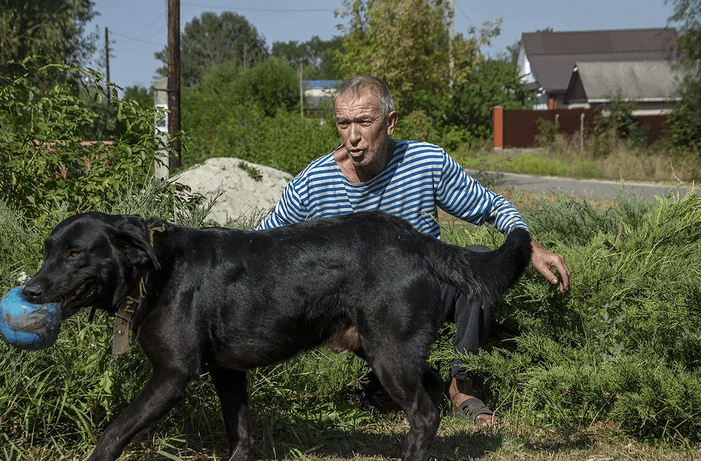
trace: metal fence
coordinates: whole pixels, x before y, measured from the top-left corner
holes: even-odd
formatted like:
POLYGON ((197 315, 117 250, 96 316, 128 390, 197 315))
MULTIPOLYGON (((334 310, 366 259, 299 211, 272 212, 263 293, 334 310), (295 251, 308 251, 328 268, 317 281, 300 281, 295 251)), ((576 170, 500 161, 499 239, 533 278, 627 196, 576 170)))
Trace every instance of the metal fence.
MULTIPOLYGON (((530 110, 504 110, 499 106, 493 108, 493 124, 494 148, 524 148, 536 146, 535 139, 540 130, 539 120, 544 119, 558 125, 558 132, 573 136, 577 136, 582 142, 593 133, 597 117, 601 117, 601 111, 589 109, 573 109, 540 111, 530 110)), ((635 117, 646 133, 648 145, 653 143, 663 137, 667 127, 665 115, 639 115, 635 117)))

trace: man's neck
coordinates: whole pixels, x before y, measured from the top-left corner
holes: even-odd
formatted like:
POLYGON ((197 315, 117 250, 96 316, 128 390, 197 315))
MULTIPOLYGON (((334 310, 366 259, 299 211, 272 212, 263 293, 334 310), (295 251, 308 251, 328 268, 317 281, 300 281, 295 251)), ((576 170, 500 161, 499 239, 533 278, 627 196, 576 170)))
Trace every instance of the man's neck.
POLYGON ((386 146, 383 150, 384 154, 381 160, 371 165, 363 166, 356 166, 348 155, 345 148, 338 149, 334 155, 334 159, 341 169, 345 177, 351 182, 359 183, 369 181, 381 173, 391 160, 395 146, 395 142, 391 139, 387 139, 386 146))

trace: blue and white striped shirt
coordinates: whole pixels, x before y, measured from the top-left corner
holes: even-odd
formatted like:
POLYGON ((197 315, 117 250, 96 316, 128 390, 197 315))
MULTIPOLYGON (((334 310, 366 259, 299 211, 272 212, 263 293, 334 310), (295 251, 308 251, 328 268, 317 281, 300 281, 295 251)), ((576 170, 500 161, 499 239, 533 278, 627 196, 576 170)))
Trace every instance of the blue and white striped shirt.
POLYGON ((516 227, 528 229, 522 218, 512 204, 499 195, 485 188, 469 174, 440 147, 427 143, 413 141, 395 140, 395 148, 391 160, 381 173, 369 181, 361 183, 350 182, 344 175, 334 159, 334 153, 328 154, 312 162, 285 187, 281 199, 270 215, 254 229, 268 229, 306 220, 363 211, 378 210, 403 217, 421 232, 440 238, 440 228, 437 218, 437 206, 452 215, 474 224, 490 223, 506 234, 516 227))

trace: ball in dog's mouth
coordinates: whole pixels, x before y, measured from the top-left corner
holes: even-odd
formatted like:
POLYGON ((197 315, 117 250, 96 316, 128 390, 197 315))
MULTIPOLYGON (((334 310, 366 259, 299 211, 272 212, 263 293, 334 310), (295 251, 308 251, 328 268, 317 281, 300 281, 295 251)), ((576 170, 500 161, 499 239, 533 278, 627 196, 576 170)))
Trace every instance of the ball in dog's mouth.
POLYGON ((26 300, 22 293, 23 285, 9 291, 0 301, 0 335, 10 344, 20 349, 37 350, 48 348, 56 341, 60 328, 62 317, 61 303, 51 303, 33 304, 26 300))

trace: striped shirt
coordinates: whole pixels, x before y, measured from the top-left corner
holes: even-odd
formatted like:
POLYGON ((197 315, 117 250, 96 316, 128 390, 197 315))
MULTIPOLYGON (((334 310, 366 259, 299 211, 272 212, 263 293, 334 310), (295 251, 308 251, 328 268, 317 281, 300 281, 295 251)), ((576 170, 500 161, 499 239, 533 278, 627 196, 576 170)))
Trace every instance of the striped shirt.
POLYGON ((440 238, 440 228, 437 218, 437 207, 456 217, 477 225, 488 223, 494 225, 500 232, 507 233, 516 227, 528 229, 522 218, 512 204, 499 195, 485 188, 469 174, 440 147, 422 142, 395 140, 395 147, 391 160, 381 173, 369 181, 360 183, 349 182, 334 159, 334 153, 328 154, 312 162, 286 186, 279 202, 268 217, 253 230, 268 229, 306 220, 363 211, 378 210, 400 216, 408 221, 421 232, 440 238))

